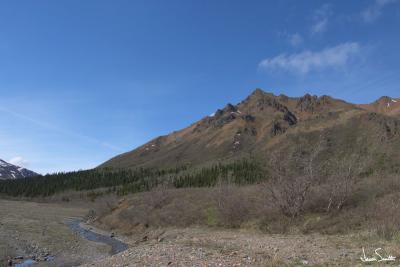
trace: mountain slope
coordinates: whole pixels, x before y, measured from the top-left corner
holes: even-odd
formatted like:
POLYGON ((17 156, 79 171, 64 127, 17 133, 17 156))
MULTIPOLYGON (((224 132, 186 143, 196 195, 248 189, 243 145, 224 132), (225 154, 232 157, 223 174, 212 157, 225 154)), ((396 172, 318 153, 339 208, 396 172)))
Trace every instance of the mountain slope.
MULTIPOLYGON (((327 96, 320 97, 308 95, 301 97, 276 96, 258 89, 243 101, 235 105, 230 104, 184 129, 157 138, 143 145, 132 151, 115 157, 101 165, 100 167, 127 168, 146 167, 170 167, 186 164, 197 165, 230 160, 245 157, 254 156, 265 160, 272 151, 287 149, 291 146, 299 146, 312 147, 318 142, 319 136, 323 135, 342 147, 344 152, 351 152, 350 147, 357 143, 357 149, 369 149, 371 153, 386 153, 385 148, 389 151, 398 146, 400 121, 385 110, 371 105, 356 105, 327 96)), ((332 153, 341 153, 340 151, 332 147, 332 153)), ((391 102, 394 112, 396 102, 391 102)), ((392 154, 399 154, 395 150, 392 154)))
POLYGON ((13 179, 23 178, 28 177, 38 176, 38 174, 34 172, 24 168, 10 164, 0 159, 0 180, 13 179))
POLYGON ((383 114, 392 116, 396 116, 400 115, 400 99, 393 98, 386 96, 385 96, 372 103, 368 104, 362 104, 358 106, 360 107, 369 111, 370 111, 383 114))

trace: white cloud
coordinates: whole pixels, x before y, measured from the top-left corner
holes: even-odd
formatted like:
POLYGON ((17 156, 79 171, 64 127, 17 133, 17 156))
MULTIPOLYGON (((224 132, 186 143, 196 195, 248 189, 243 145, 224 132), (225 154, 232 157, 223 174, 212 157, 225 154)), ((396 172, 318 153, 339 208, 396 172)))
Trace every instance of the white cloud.
POLYGON ((382 15, 382 11, 386 5, 392 4, 398 1, 396 0, 375 0, 373 4, 369 6, 361 12, 361 16, 364 21, 368 23, 372 23, 382 15))
POLYGON ((20 156, 16 156, 18 157, 15 157, 9 160, 9 164, 10 163, 14 165, 21 167, 26 167, 30 164, 29 163, 27 160, 20 156))
POLYGON ((344 43, 333 47, 329 47, 317 52, 309 51, 287 55, 288 54, 281 54, 275 57, 265 59, 259 63, 259 67, 268 70, 282 70, 302 74, 306 74, 312 71, 345 66, 349 62, 351 58, 360 53, 360 44, 353 42, 348 43, 344 43))
POLYGON ((303 38, 300 34, 296 33, 289 36, 289 43, 293 46, 297 46, 303 43, 303 38))
POLYGON ((318 34, 322 33, 326 31, 328 26, 329 18, 332 14, 332 8, 330 4, 325 4, 322 6, 314 12, 313 19, 313 24, 311 27, 311 34, 318 34))

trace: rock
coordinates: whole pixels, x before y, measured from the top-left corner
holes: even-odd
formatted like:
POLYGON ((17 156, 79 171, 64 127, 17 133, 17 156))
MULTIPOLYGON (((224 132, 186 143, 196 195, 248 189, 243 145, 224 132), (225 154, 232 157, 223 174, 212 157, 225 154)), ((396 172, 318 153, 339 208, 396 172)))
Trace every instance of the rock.
POLYGON ((275 121, 277 122, 274 122, 271 128, 271 134, 272 136, 276 136, 280 134, 282 134, 286 132, 286 127, 283 127, 279 121, 275 121))
POLYGON ((284 114, 284 118, 283 119, 291 126, 297 124, 297 119, 295 115, 291 112, 290 111, 286 111, 284 114))
POLYGON ((229 103, 228 103, 224 109, 225 112, 235 112, 237 111, 237 107, 229 103))
POLYGON ((306 260, 301 260, 301 264, 303 265, 307 265, 310 263, 306 260))
POLYGON ((254 122, 255 121, 255 117, 249 114, 242 116, 242 119, 248 122, 254 122))
POLYGON ((302 111, 313 113, 317 107, 320 103, 318 101, 318 97, 316 96, 311 96, 310 94, 306 94, 306 95, 300 98, 299 99, 297 103, 297 108, 298 108, 302 111))

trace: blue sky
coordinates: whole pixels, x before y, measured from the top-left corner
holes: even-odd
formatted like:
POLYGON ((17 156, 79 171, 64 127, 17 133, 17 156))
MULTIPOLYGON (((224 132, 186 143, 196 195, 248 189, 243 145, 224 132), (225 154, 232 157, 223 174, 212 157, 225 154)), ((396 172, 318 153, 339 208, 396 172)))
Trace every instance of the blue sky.
POLYGON ((236 103, 243 99, 256 87, 278 94, 297 96, 307 93, 320 95, 326 94, 357 103, 370 102, 382 95, 400 97, 400 0, 328 1, 237 1, 233 0, 163 1, 146 0, 140 1, 45 0, 27 1, 0 1, 0 158, 4 159, 42 173, 91 168, 117 154, 130 150, 154 137, 182 128, 230 102, 236 103))

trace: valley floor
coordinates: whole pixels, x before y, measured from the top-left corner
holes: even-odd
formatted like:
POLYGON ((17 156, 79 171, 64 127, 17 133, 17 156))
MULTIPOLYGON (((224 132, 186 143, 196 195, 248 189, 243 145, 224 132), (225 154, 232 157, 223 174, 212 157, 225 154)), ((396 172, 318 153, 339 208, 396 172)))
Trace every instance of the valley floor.
MULTIPOLYGON (((8 256, 22 256, 27 257, 33 255, 39 256, 48 254, 55 257, 52 262, 42 262, 33 266, 102 266, 106 267, 117 266, 303 266, 362 266, 359 259, 362 254, 361 248, 365 247, 367 253, 371 257, 375 248, 381 247, 394 256, 400 256, 400 246, 396 243, 362 238, 362 235, 347 236, 314 234, 306 235, 270 235, 252 231, 214 229, 202 227, 153 229, 123 237, 122 240, 130 245, 129 249, 113 256, 109 256, 109 247, 101 244, 88 241, 76 235, 66 226, 65 221, 74 217, 82 218, 90 209, 69 204, 49 204, 29 202, 0 200, 0 257, 2 266, 8 256)), ((109 232, 94 229, 104 234, 109 234, 109 232)), ((395 264, 400 264, 398 259, 395 264)), ((82 227, 94 227, 88 225, 82 227)))
POLYGON ((66 220, 73 218, 81 218, 88 212, 88 208, 67 204, 53 204, 19 201, 0 200, 0 266, 7 266, 7 262, 8 258, 23 257, 24 259, 33 258, 40 259, 39 263, 33 266, 75 266, 103 258, 109 256, 109 247, 105 245, 88 241, 78 236, 71 231, 66 224, 66 220), (49 256, 54 259, 48 262, 43 260, 49 256))
MULTIPOLYGON (((145 234, 135 235, 130 238, 131 248, 124 252, 93 263, 84 265, 84 267, 95 266, 105 267, 118 266, 227 266, 363 266, 360 257, 362 253, 362 245, 366 250, 367 256, 373 256, 374 249, 381 247, 395 255, 399 252, 400 247, 391 243, 379 242, 370 243, 358 237, 352 236, 297 235, 269 235, 246 231, 224 230, 214 230, 207 228, 187 228, 183 229, 163 229, 150 231, 145 234)), ((374 266, 380 266, 377 262, 374 266)))

